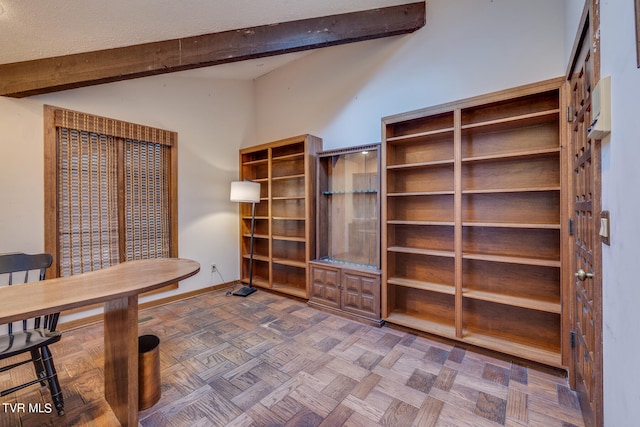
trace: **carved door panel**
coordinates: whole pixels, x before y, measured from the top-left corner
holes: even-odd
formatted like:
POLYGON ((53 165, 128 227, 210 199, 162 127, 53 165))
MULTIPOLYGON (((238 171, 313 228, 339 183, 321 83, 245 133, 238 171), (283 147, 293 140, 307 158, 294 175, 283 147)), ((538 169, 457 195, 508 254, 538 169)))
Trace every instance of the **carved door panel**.
POLYGON ((599 426, 603 424, 602 397, 602 303, 601 244, 598 227, 600 220, 601 198, 600 142, 588 137, 588 129, 591 123, 591 93, 599 77, 598 46, 593 43, 594 22, 589 18, 594 16, 591 8, 583 23, 569 76, 570 88, 571 133, 570 140, 572 179, 572 218, 574 222, 572 248, 572 274, 570 294, 572 310, 573 356, 571 372, 579 397, 587 426, 599 426))
POLYGON ((373 318, 380 318, 380 275, 370 275, 358 272, 351 272, 344 269, 342 274, 343 296, 343 310, 366 317, 373 318))
POLYGON ((341 303, 340 276, 340 269, 321 267, 310 263, 311 273, 311 279, 310 300, 335 308, 340 308, 341 303))

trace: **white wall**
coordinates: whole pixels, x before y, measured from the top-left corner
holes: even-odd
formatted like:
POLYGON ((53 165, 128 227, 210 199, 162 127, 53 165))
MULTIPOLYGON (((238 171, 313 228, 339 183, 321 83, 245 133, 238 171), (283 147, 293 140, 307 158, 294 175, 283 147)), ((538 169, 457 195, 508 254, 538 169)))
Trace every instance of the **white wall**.
POLYGON ((377 40, 319 50, 256 80, 256 131, 258 140, 267 141, 310 132, 323 138, 325 149, 380 142, 380 119, 385 116, 564 75, 564 3, 556 0, 521 1, 503 0, 427 0, 426 26, 412 34, 394 38, 377 40))
POLYGON ((624 427, 638 424, 640 417, 640 371, 637 365, 640 352, 640 310, 636 307, 640 297, 639 279, 636 270, 640 253, 638 246, 640 239, 640 199, 637 194, 640 181, 640 169, 637 162, 640 157, 640 137, 638 101, 640 97, 640 69, 636 67, 634 1, 601 1, 601 76, 611 75, 612 131, 609 137, 602 141, 603 209, 611 211, 611 247, 603 246, 603 282, 604 396, 605 426, 610 427, 624 427))
POLYGON ((564 40, 565 52, 565 62, 568 67, 568 62, 571 58, 572 49, 576 38, 580 21, 585 4, 585 0, 564 0, 565 2, 564 40))
MULTIPOLYGON (((189 71, 73 90, 22 99, 0 98, 0 198, 2 205, 0 212, 0 253, 13 251, 36 252, 44 250, 43 117, 43 104, 47 104, 166 129, 178 132, 178 182, 179 256, 196 260, 203 266, 199 274, 182 282, 179 289, 143 299, 145 301, 221 283, 220 276, 210 274, 210 263, 216 263, 225 282, 236 280, 239 275, 237 204, 229 202, 229 183, 238 177, 238 148, 254 143, 253 120, 253 81, 211 80, 191 77, 189 71)), ((74 316, 60 320, 71 320, 74 316)))

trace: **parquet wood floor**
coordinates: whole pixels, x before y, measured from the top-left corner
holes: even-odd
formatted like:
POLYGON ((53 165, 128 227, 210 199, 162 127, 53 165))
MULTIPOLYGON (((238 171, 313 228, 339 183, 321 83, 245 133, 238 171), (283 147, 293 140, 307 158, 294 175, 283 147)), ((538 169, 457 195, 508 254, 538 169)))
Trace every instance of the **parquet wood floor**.
MULTIPOLYGON (((162 397, 156 405, 140 413, 140 426, 394 426, 508 426, 581 427, 583 422, 576 395, 568 388, 567 379, 546 371, 432 340, 390 327, 375 328, 316 310, 299 301, 260 291, 247 298, 229 297, 220 291, 140 312, 140 333, 159 335, 161 342, 162 397)), ((52 414, 17 414, 0 407, 0 426, 114 426, 117 421, 103 397, 103 332, 101 323, 65 332, 62 341, 52 348, 64 393, 66 413, 62 418, 52 414)), ((49 401, 36 386, 5 398, 2 402, 26 404, 49 401)), ((0 387, 11 379, 2 373, 0 387)))

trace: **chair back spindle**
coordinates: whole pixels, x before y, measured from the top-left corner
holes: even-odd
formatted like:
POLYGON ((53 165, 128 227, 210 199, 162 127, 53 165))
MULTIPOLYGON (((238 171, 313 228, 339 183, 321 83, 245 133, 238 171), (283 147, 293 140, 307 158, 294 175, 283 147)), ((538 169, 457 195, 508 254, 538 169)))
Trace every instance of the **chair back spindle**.
MULTIPOLYGON (((52 255, 44 253, 32 255, 21 253, 0 255, 0 275, 4 274, 8 274, 8 281, 7 285, 10 286, 29 282, 29 272, 38 270, 38 280, 44 280, 46 277, 46 270, 52 265, 52 255), (19 281, 21 275, 23 279, 19 281)), ((55 330, 58 314, 41 317, 37 317, 33 319, 34 329, 42 328, 46 329, 50 326, 54 326, 49 330, 55 330), (55 317, 55 320, 51 317, 55 317)), ((25 331, 29 328, 29 318, 22 320, 22 330, 25 331)), ((12 334, 14 329, 13 324, 7 324, 8 333, 12 334)))

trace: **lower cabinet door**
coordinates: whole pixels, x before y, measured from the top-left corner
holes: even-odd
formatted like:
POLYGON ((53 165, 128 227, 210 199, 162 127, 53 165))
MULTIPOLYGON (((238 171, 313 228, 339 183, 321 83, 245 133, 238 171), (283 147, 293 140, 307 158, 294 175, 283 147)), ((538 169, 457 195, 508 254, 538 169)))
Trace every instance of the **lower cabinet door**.
POLYGON ((362 316, 375 319, 380 318, 380 276, 376 274, 369 274, 362 272, 351 271, 346 269, 342 271, 342 278, 341 282, 343 289, 343 311, 350 312, 362 316))
POLYGON ((311 285, 310 294, 310 300, 314 302, 338 309, 341 307, 340 270, 329 267, 319 266, 314 264, 310 264, 311 285))

